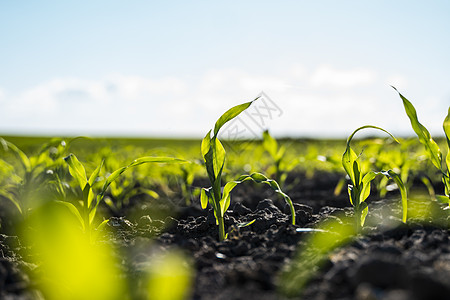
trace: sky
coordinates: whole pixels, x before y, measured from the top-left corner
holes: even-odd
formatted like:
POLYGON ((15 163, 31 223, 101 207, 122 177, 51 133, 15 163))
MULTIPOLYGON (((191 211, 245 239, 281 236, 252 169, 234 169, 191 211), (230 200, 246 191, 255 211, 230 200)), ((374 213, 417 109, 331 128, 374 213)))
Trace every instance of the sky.
POLYGON ((203 137, 221 114, 231 107, 254 99, 263 91, 265 96, 251 105, 261 113, 265 101, 278 109, 263 125, 248 119, 252 111, 239 120, 257 136, 266 128, 276 137, 322 137, 345 138, 356 128, 368 124, 380 126, 397 135, 413 135, 412 130, 398 94, 389 86, 394 86, 415 105, 421 122, 435 135, 443 135, 442 124, 450 104, 450 1, 260 1, 99 1, 22 1, 0 0, 0 135, 12 134, 171 137, 203 137))

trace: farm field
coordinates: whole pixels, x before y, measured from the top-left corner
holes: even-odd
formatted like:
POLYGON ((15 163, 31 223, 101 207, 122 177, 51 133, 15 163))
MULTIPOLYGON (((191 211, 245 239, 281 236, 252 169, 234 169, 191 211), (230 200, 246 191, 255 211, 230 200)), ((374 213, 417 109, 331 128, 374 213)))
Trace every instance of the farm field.
MULTIPOLYGON (((232 191, 230 209, 223 215, 227 238, 220 242, 213 208, 201 209, 200 190, 210 186, 200 152, 201 140, 135 139, 62 139, 19 137, 3 138, 21 149, 30 162, 28 166, 9 143, 3 142, 1 183, 2 195, 1 207, 2 297, 7 299, 86 299, 95 295, 95 299, 281 299, 289 297, 304 299, 433 299, 445 299, 449 292, 449 281, 448 204, 438 202, 433 198, 444 190, 438 173, 432 167, 422 146, 414 139, 406 139, 397 144, 388 138, 355 140, 352 147, 361 153, 362 170, 408 169, 408 220, 403 224, 400 192, 394 182, 380 176, 372 184, 372 192, 367 201, 369 212, 362 230, 356 233, 353 224, 353 210, 346 188, 345 171, 340 161, 346 144, 345 140, 279 140, 274 146, 285 149, 277 168, 276 155, 269 146, 270 139, 226 144, 227 159, 222 178, 224 182, 236 180, 241 174, 260 172, 271 178, 276 178, 282 190, 293 200, 296 225, 292 225, 290 206, 270 186, 249 182, 241 184, 232 191), (84 239, 83 228, 69 207, 54 205, 54 201, 70 203, 83 213, 83 193, 65 158, 72 152, 83 166, 88 177, 104 161, 92 185, 92 193, 99 194, 104 181, 115 170, 128 164, 138 157, 177 157, 191 163, 147 163, 126 171, 108 187, 92 222, 92 235, 88 243, 84 239), (52 266, 52 259, 64 268, 52 266), (40 229, 41 234, 28 234, 40 229)), ((440 139, 437 143, 444 148, 446 140, 440 139)))
POLYGON ((449 257, 450 155, 446 147, 450 145, 450 110, 443 124, 445 137, 436 142, 418 119, 413 105, 400 94, 412 126, 419 139, 397 139, 385 129, 371 125, 362 126, 353 131, 346 140, 276 140, 266 129, 259 140, 226 141, 219 134, 221 128, 253 104, 255 100, 235 106, 223 113, 202 140, 138 139, 44 138, 9 137, 0 139, 2 150, 0 181, 1 208, 0 212, 2 268, 1 296, 6 299, 244 299, 256 297, 263 299, 447 299, 449 294, 450 261, 449 257), (357 139, 359 131, 376 131, 388 137, 357 139))

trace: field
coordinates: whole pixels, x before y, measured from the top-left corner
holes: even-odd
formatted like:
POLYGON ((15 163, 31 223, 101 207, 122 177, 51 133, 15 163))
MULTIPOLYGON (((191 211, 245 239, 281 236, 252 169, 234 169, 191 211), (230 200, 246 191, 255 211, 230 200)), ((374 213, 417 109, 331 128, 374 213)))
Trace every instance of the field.
POLYGON ((433 140, 424 126, 419 123, 412 104, 403 98, 406 111, 418 138, 397 139, 384 129, 373 126, 363 126, 355 130, 347 140, 329 140, 275 139, 266 130, 259 140, 222 141, 219 132, 222 126, 248 108, 253 102, 237 105, 224 113, 202 140, 148 139, 49 138, 4 136, 0 141, 2 146, 0 181, 0 262, 0 298, 5 299, 343 299, 447 299, 450 294, 449 196, 450 192, 449 154, 450 111, 444 122, 445 137, 433 140), (383 135, 358 140, 359 132, 369 130, 383 135))

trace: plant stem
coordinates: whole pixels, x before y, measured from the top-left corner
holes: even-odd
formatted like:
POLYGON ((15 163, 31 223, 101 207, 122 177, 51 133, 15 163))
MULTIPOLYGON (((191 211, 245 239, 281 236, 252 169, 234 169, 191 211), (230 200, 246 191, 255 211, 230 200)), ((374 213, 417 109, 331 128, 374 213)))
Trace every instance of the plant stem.
POLYGON ((360 207, 355 206, 354 209, 355 224, 355 228, 357 235, 361 230, 361 212, 359 208, 360 207))
POLYGON ((219 241, 223 241, 225 238, 225 234, 224 221, 223 217, 218 217, 219 234, 219 241))
POLYGON ((84 207, 84 220, 85 232, 88 238, 89 243, 91 240, 91 232, 90 223, 89 210, 88 201, 88 197, 84 197, 83 201, 84 207))

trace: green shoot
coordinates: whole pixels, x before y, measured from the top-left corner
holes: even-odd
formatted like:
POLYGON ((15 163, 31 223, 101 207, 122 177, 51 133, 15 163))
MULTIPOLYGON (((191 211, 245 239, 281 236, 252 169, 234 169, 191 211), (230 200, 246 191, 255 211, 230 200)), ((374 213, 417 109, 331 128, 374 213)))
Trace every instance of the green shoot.
MULTIPOLYGON (((218 138, 219 131, 223 125, 237 116, 251 105, 255 100, 235 106, 224 113, 215 123, 214 130, 210 130, 206 135, 201 144, 201 151, 205 164, 206 169, 211 183, 211 187, 207 189, 203 188, 201 192, 201 205, 204 210, 209 202, 213 209, 217 224, 219 228, 219 240, 221 241, 226 238, 224 223, 224 215, 230 204, 230 192, 237 184, 247 180, 252 180, 256 182, 263 182, 269 184, 277 193, 282 193, 276 181, 269 179, 263 175, 258 173, 254 173, 250 175, 241 176, 238 180, 227 183, 222 194, 222 190, 221 180, 225 162, 226 152, 222 144, 218 138), (213 134, 211 138, 211 131, 213 134)), ((295 224, 295 213, 292 202, 288 196, 283 193, 285 199, 291 207, 292 219, 292 223, 295 224)))
POLYGON ((358 161, 359 157, 350 146, 353 136, 360 130, 370 128, 381 130, 389 135, 396 141, 395 137, 387 131, 379 127, 368 125, 357 129, 348 137, 346 149, 342 157, 342 164, 352 183, 348 187, 348 192, 351 204, 354 208, 355 224, 358 233, 364 224, 368 211, 368 206, 365 201, 370 194, 371 181, 374 180, 377 175, 383 175, 394 180, 401 192, 403 214, 402 215, 402 221, 406 223, 407 213, 407 196, 406 189, 399 175, 391 170, 378 172, 371 171, 363 174, 360 162, 358 161))
POLYGON ((434 141, 426 127, 419 122, 416 110, 411 102, 407 99, 394 87, 393 87, 397 92, 402 100, 407 115, 410 120, 413 129, 419 139, 420 143, 424 145, 427 152, 432 163, 442 174, 442 180, 445 190, 445 196, 440 195, 436 195, 437 199, 448 204, 450 208, 450 107, 448 108, 448 112, 443 124, 443 128, 449 148, 445 160, 444 160, 440 149, 436 142, 434 141))
POLYGON ((287 174, 283 169, 282 162, 286 149, 284 146, 279 146, 277 141, 270 135, 268 130, 263 131, 263 146, 266 152, 268 152, 274 163, 275 172, 275 180, 281 184, 284 182, 287 174))
POLYGON ((9 201, 15 206, 22 217, 25 217, 34 208, 41 204, 43 198, 48 198, 41 195, 45 192, 46 184, 50 178, 49 174, 55 173, 60 166, 59 158, 62 156, 66 149, 66 144, 64 140, 57 138, 53 139, 49 142, 43 145, 37 154, 28 156, 14 144, 0 137, 0 144, 5 152, 11 152, 17 159, 19 165, 14 164, 10 165, 5 160, 1 159, 1 165, 11 171, 4 183, 3 181, 4 188, 0 189, 0 199, 4 199, 9 201))
MULTIPOLYGON (((130 168, 148 163, 182 163, 186 161, 180 159, 168 157, 146 157, 138 158, 128 165, 118 169, 109 175, 104 183, 100 193, 99 192, 96 196, 93 190, 93 186, 100 172, 103 165, 103 160, 101 163, 93 172, 89 178, 87 178, 84 166, 80 163, 74 154, 71 154, 64 159, 69 166, 69 172, 77 181, 82 191, 82 207, 78 208, 70 202, 60 201, 58 202, 68 207, 71 212, 78 218, 84 231, 90 236, 98 206, 103 199, 108 188, 120 175, 130 168)), ((105 220, 94 228, 98 230, 102 228, 109 220, 105 220)))

